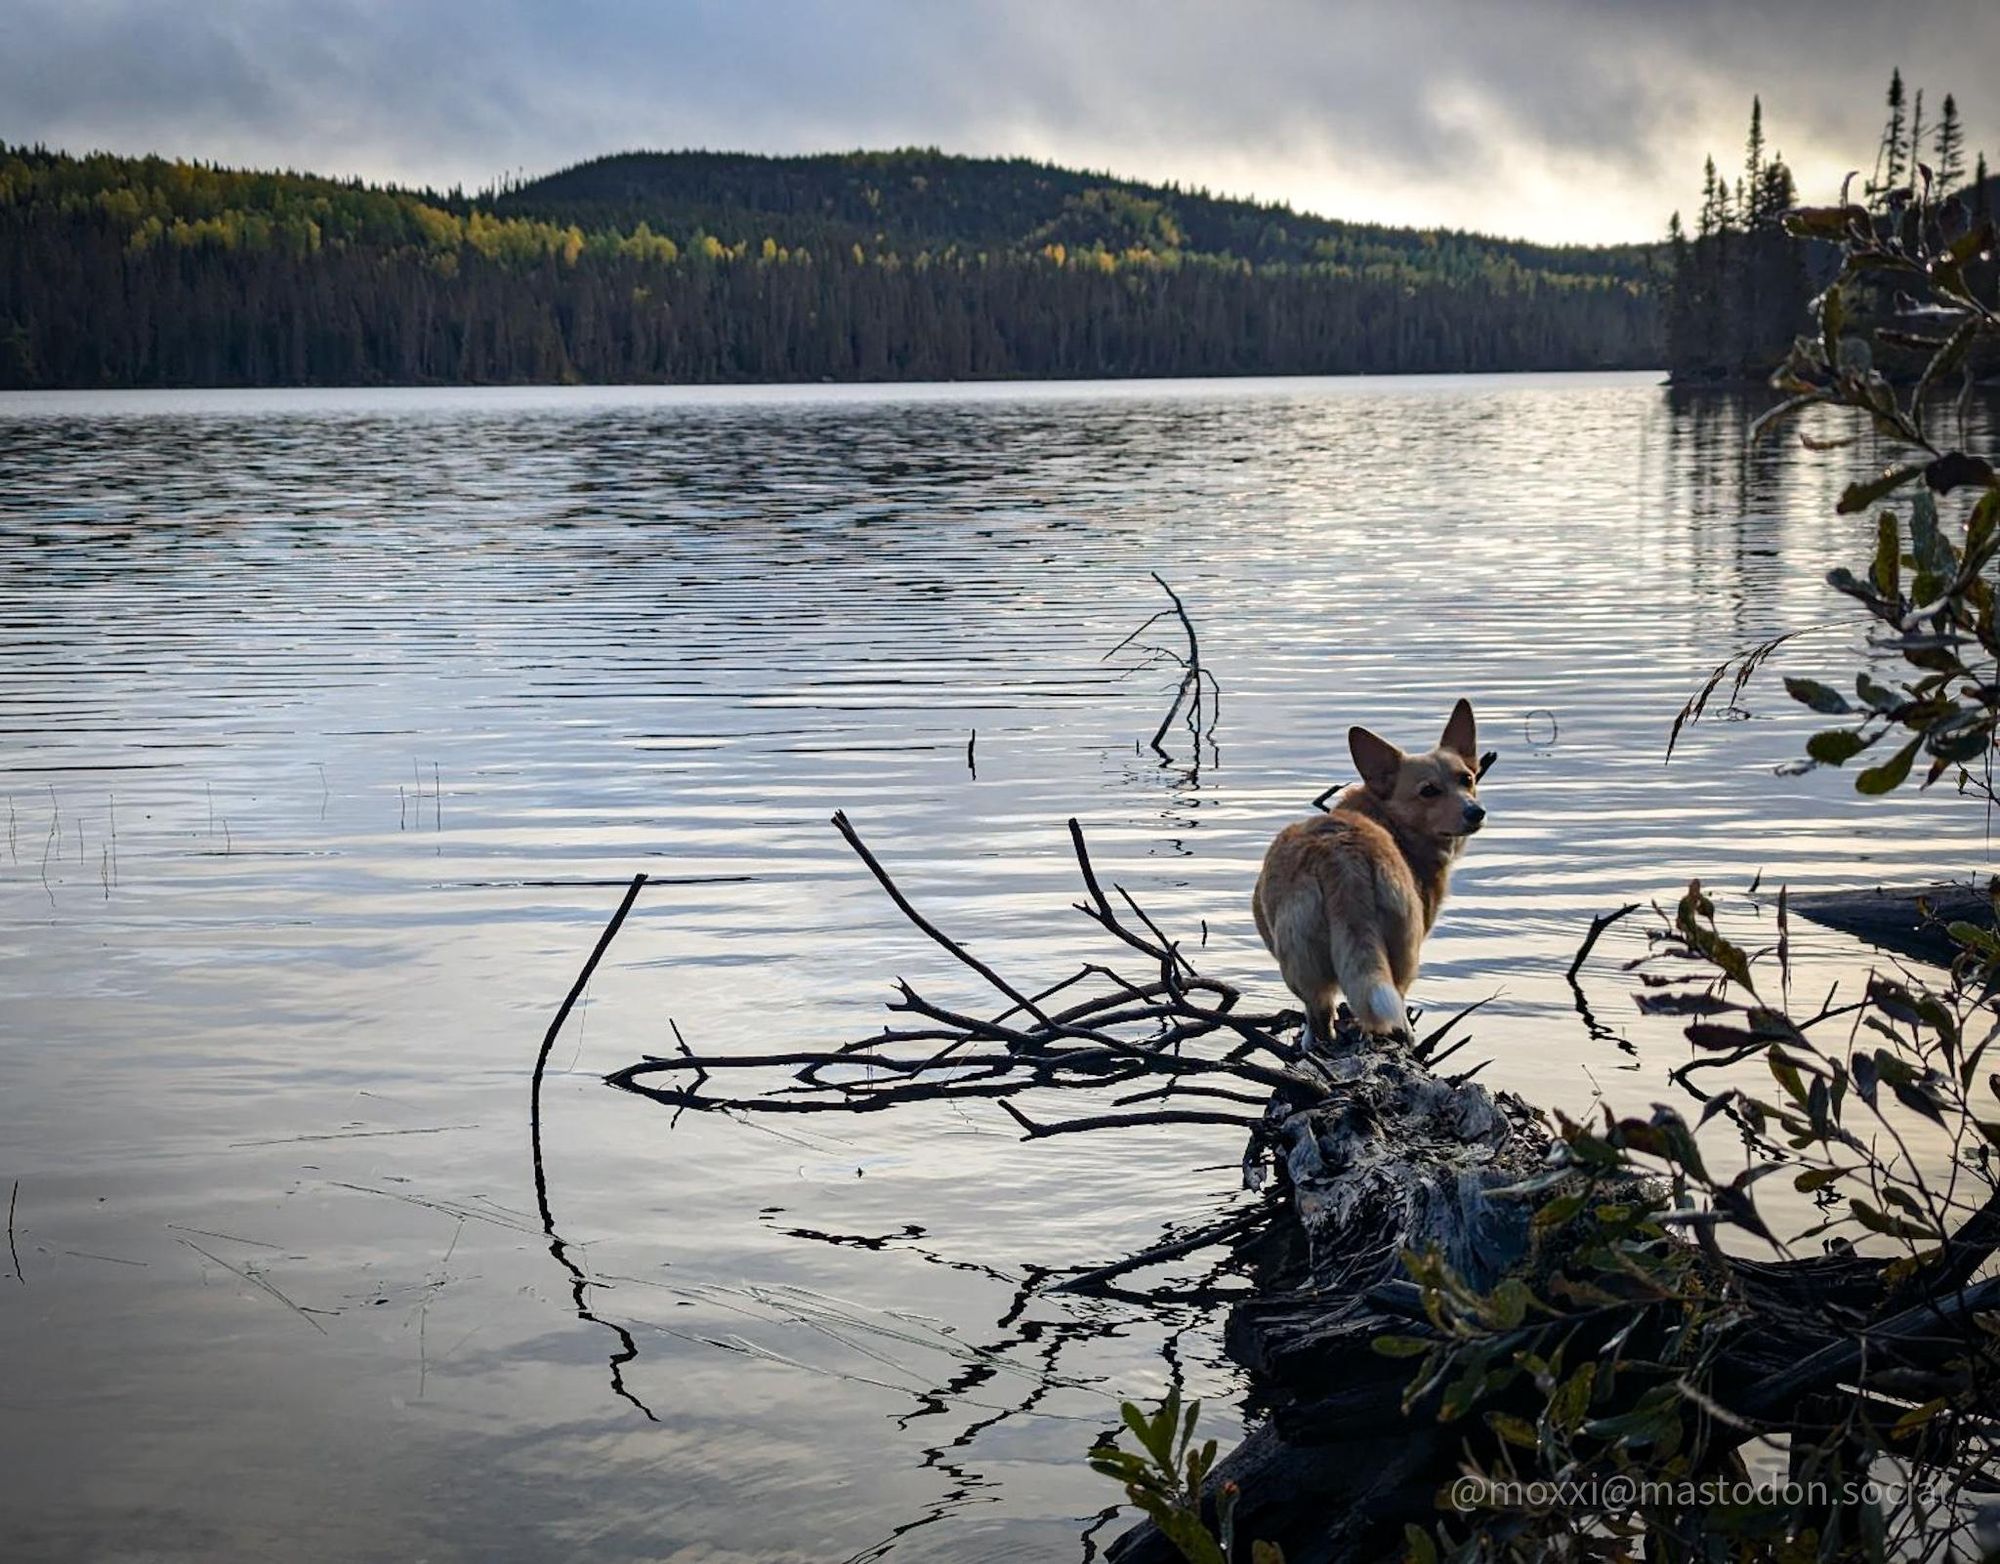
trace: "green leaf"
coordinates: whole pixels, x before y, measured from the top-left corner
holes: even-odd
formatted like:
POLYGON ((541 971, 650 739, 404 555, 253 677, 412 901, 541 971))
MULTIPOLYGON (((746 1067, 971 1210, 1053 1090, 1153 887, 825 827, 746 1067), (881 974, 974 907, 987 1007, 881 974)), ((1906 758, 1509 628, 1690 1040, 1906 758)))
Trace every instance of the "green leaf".
POLYGON ((1869 707, 1882 712, 1892 712, 1908 703, 1910 698, 1907 693, 1892 688, 1873 679, 1865 672, 1859 672, 1856 679, 1857 694, 1869 707))
POLYGON ((1596 1365, 1593 1360, 1579 1366, 1577 1370, 1559 1386, 1549 1399, 1548 1412, 1552 1424, 1561 1432, 1574 1433, 1588 1410, 1595 1381, 1596 1365))
POLYGON ((1795 1102, 1804 1107, 1807 1101, 1807 1093, 1798 1067, 1775 1046, 1768 1051, 1768 1061, 1772 1074, 1795 1102))
POLYGON ((1427 1339, 1398 1335, 1381 1335, 1371 1341, 1372 1350, 1383 1356, 1393 1358, 1410 1358, 1420 1356, 1429 1351, 1433 1343, 1427 1339))
POLYGON ((1934 1091, 1927 1083, 1913 1083, 1893 1082, 1892 1089, 1900 1102, 1941 1126, 1944 1122, 1943 1107, 1936 1099, 1934 1091))
POLYGON ((1672 1407, 1648 1406, 1642 1405, 1629 1412, 1591 1421, 1585 1431, 1596 1437, 1615 1440, 1633 1448, 1676 1441, 1682 1425, 1678 1414, 1672 1407))
POLYGON ((1438 1564, 1439 1556, 1436 1545, 1430 1534, 1413 1524, 1406 1523, 1404 1529, 1404 1564, 1438 1564))
POLYGON ((1864 584, 1847 567, 1836 567, 1827 572, 1826 583, 1838 591, 1871 605, 1881 602, 1881 598, 1872 585, 1864 584))
POLYGON ((1919 490, 1912 499, 1910 521, 1912 556, 1921 577, 1938 577, 1940 585, 1928 594, 1920 584, 1916 592, 1920 601, 1931 595, 1957 574, 1959 561, 1957 551, 1940 527, 1936 500, 1928 490, 1919 490))
POLYGON ((1585 1201, 1582 1194, 1566 1194, 1548 1201, 1536 1211, 1532 1219, 1532 1226, 1538 1230, 1545 1230, 1561 1226, 1569 1221, 1583 1208, 1585 1201))
POLYGON ((1485 1414, 1485 1421, 1503 1440, 1519 1447, 1532 1450, 1538 1447, 1539 1439, 1534 1425, 1519 1417, 1496 1411, 1490 1411, 1485 1414))
POLYGON ((1900 593, 1900 536, 1897 520, 1891 512, 1884 511, 1878 519, 1878 529, 1875 559, 1870 571, 1871 581, 1878 591, 1887 598, 1897 598, 1900 593))
POLYGON ((1855 709, 1837 690, 1812 680, 1787 676, 1783 682, 1788 693, 1794 700, 1809 706, 1812 710, 1825 714, 1850 714, 1855 709))
POLYGON ((1161 1468, 1172 1469, 1172 1425, 1163 1426, 1161 1419, 1148 1419, 1137 1405, 1127 1402, 1121 1404, 1121 1417, 1161 1468))
POLYGON ((1508 1277, 1501 1281, 1489 1296, 1488 1302, 1492 1313, 1502 1327, 1512 1329, 1521 1324, 1534 1300, 1532 1292, 1519 1277, 1508 1277))
POLYGON ((1972 486, 1991 489, 1998 483, 1993 467, 1984 460, 1955 450, 1932 461, 1925 470, 1925 483, 1934 492, 1947 493, 1958 487, 1972 486))
POLYGON ((1839 514, 1850 514, 1866 509, 1884 496, 1922 476, 1927 463, 1911 463, 1888 469, 1873 479, 1857 482, 1849 486, 1842 495, 1837 507, 1839 514))
POLYGON ((1832 729, 1815 734, 1807 743, 1807 753, 1811 758, 1824 764, 1839 765, 1868 748, 1868 743, 1856 730, 1832 729))
POLYGON ((1858 1197, 1849 1200, 1850 1209, 1856 1220, 1870 1230, 1887 1236, 1923 1242, 1934 1239, 1935 1235, 1925 1228, 1919 1227, 1900 1218, 1883 1212, 1858 1197))
POLYGON ((1174 1510, 1154 1517, 1161 1530, 1179 1551, 1188 1564, 1229 1564, 1224 1558, 1219 1544, 1203 1523, 1199 1515, 1185 1510, 1174 1510))
POLYGON ((1887 761, 1863 771, 1856 778, 1856 791, 1869 795, 1881 795, 1892 791, 1907 779, 1917 750, 1922 741, 1920 736, 1913 739, 1887 761))
POLYGON ((1920 403, 1929 387, 1958 367, 1963 360, 1982 326, 1981 317, 1975 312, 1962 321, 1927 363, 1912 395, 1912 403, 1920 403))
POLYGON ((1996 236, 1995 225, 1990 218, 1971 227, 1946 247, 1946 255, 1953 264, 1962 265, 1994 247, 1996 236))
POLYGON ((2000 955, 2000 940, 1994 929, 1962 920, 1949 923, 1947 932, 1954 941, 1962 946, 1987 956, 2000 955))
POLYGON ((1949 1406, 1949 1398, 1939 1397, 1911 1410, 1898 1419, 1890 1429, 1891 1439, 1900 1439, 1920 1429, 1949 1406))
MULTIPOLYGON (((1787 232, 1797 237, 1838 240, 1847 238, 1852 230, 1866 231, 1868 215, 1865 209, 1857 205, 1801 207, 1784 212, 1783 223, 1787 232)), ((1830 292, 1822 306, 1823 311, 1833 308, 1838 295, 1830 292)))
POLYGON ((1993 743, 1992 719, 1981 713, 1968 713, 1978 724, 1973 726, 1952 725, 1931 729, 1925 736, 1926 749, 1945 764, 1963 764, 1983 754, 1993 743))

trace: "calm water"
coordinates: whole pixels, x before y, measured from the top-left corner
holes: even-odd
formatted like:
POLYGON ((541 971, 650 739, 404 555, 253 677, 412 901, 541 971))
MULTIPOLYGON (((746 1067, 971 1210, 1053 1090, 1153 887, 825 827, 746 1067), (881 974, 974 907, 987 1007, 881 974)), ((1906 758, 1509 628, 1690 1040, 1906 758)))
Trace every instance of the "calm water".
MULTIPOLYGON (((1427 746, 1460 692, 1479 706, 1493 822, 1468 855, 1417 992, 1435 1005, 1499 994, 1475 1032, 1490 1080, 1567 1109, 1656 1101, 1686 1045, 1632 1013, 1617 966, 1643 948, 1635 919, 1602 941, 1586 985, 1613 1038, 1586 1032, 1562 973, 1590 914, 1685 883, 1838 885, 1987 867, 1986 821, 1952 798, 1856 799, 1845 776, 1774 777, 1812 724, 1764 684, 1751 720, 1699 726, 1663 767, 1666 726, 1710 665, 1753 637, 1841 615, 1819 576, 1856 550, 1832 504, 1851 457, 1741 448, 1742 406, 1673 402, 1644 376, 907 390, 354 392, 0 397, 0 992, 0 1197, 18 1180, 19 1283, 0 1284, 0 1528, 18 1558, 773 1559, 1078 1557, 1111 1491, 1080 1459, 1116 1405, 1181 1375, 1227 1439, 1237 1389, 1210 1311, 1022 1295, 1024 1267, 1108 1259, 1231 1201, 1235 1140, 1184 1128, 1022 1146, 997 1110, 777 1124, 668 1113, 598 1080, 682 1032, 706 1051, 829 1043, 873 1030, 896 975, 947 1001, 977 996, 887 904, 826 822, 843 807, 924 908, 1024 982, 1097 950, 1077 913, 1063 820, 1081 817, 1102 867, 1205 949, 1203 967, 1276 998, 1245 900, 1267 837, 1345 770, 1348 722, 1427 746), (1226 698, 1199 771, 1136 750, 1163 708, 1162 678, 1102 655, 1158 606, 1154 568, 1186 595, 1226 698), (626 881, 656 876, 555 1051, 546 1104, 549 1197, 599 1320, 583 1319, 535 1218, 526 1124, 528 1074, 543 1028, 626 881)), ((1836 936, 1806 934, 1813 981, 1853 980, 1864 958, 1836 936)), ((1833 665, 1839 636, 1806 643, 1773 672, 1833 665)))

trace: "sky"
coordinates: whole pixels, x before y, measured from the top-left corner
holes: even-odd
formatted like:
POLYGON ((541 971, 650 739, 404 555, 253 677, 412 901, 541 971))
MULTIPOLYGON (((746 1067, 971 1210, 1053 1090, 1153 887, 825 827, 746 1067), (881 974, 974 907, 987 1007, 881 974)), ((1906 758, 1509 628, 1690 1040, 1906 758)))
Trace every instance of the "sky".
POLYGON ((1927 91, 1926 114, 1956 92, 1971 151, 2000 155, 2000 0, 1409 0, 1365 4, 1290 0, 573 0, 0 0, 0 141, 164 154, 443 188, 545 172, 610 150, 693 147, 783 153, 920 145, 979 155, 1020 155, 1292 205, 1333 217, 1471 229, 1561 243, 1657 238, 1670 211, 1697 205, 1702 157, 1739 167, 1751 96, 1762 94, 1768 140, 1796 169, 1806 199, 1832 198, 1844 171, 1872 164, 1890 66, 1927 91))

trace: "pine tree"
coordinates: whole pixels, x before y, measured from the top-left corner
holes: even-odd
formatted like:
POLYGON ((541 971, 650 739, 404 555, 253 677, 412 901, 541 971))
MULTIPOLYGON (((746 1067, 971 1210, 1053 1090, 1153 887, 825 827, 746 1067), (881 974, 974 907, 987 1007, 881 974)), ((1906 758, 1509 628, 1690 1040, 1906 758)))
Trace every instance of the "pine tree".
POLYGON ((1688 362, 1696 352, 1694 333, 1697 324, 1689 243, 1679 211, 1675 210, 1669 218, 1668 237, 1671 270, 1668 282, 1664 328, 1669 365, 1680 365, 1688 362))
POLYGON ((1752 207, 1745 217, 1749 226, 1756 226, 1760 215, 1756 208, 1757 191, 1761 190, 1765 141, 1762 125, 1761 98, 1754 96, 1746 149, 1745 182, 1751 194, 1752 207))
POLYGON ((1765 206, 1772 222, 1780 221, 1784 213, 1795 205, 1797 200, 1795 179, 1781 154, 1775 154, 1765 170, 1765 206))
POLYGON ((1964 175, 1963 132, 1953 95, 1947 94, 1943 100, 1942 113, 1934 138, 1936 191, 1940 196, 1948 194, 1964 175))
POLYGON ((1915 92, 1911 117, 1906 165, 1908 181, 1913 185, 1918 181, 1922 164, 1923 92, 1921 88, 1915 92))
POLYGON ((1878 151, 1875 180, 1871 183, 1874 189, 1892 189, 1900 184, 1904 173, 1905 91, 1898 67, 1893 72, 1886 99, 1889 112, 1878 151))
POLYGON ((1991 204, 1987 161, 1983 150, 1977 157, 1973 192, 1975 220, 1986 220, 1991 214, 1991 204))

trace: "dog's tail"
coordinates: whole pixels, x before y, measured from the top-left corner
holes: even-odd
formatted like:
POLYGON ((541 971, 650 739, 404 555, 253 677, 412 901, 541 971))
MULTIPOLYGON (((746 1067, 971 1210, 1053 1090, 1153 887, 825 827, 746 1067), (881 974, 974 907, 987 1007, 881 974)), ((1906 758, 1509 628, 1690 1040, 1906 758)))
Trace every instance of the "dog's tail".
POLYGON ((1340 989, 1346 996, 1360 1026, 1369 1033, 1405 1033, 1409 1028, 1403 997, 1394 980, 1389 959, 1378 932, 1372 928, 1352 928, 1337 918, 1329 920, 1329 938, 1334 968, 1340 989))

